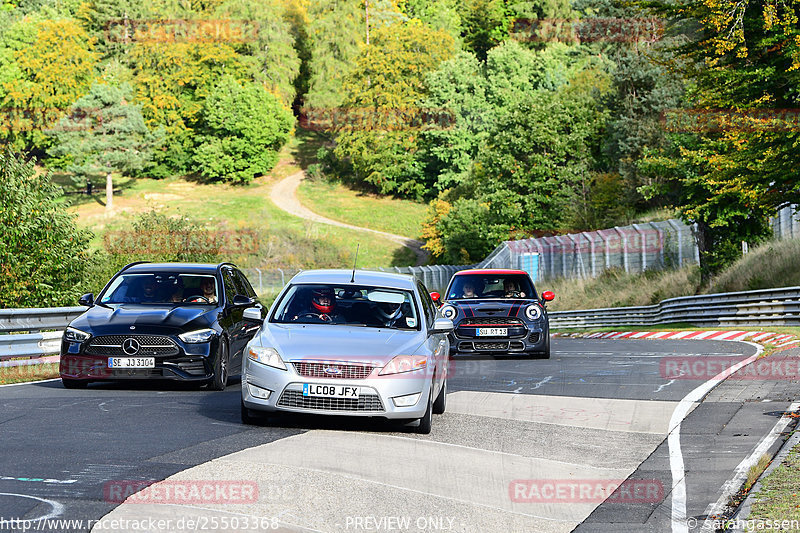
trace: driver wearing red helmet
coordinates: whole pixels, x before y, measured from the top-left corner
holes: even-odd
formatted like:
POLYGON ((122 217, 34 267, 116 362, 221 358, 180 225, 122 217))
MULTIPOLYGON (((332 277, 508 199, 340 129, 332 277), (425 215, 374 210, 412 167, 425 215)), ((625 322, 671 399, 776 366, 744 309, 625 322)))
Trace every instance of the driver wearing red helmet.
POLYGON ((325 322, 338 322, 340 317, 335 311, 336 305, 334 289, 328 287, 314 288, 311 296, 311 308, 306 312, 296 315, 293 320, 298 320, 304 318, 315 318, 325 322))

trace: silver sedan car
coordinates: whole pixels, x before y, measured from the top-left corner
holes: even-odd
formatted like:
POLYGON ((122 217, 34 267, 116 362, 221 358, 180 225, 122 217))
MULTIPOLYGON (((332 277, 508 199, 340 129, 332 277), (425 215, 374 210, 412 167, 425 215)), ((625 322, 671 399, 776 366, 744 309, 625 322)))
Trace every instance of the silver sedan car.
MULTIPOLYGON (((446 376, 449 352, 448 334, 454 329, 452 321, 441 317, 426 288, 411 276, 379 272, 339 270, 310 270, 296 275, 280 293, 257 334, 246 347, 242 375, 242 422, 253 424, 261 413, 278 411, 319 414, 378 417, 408 421, 419 420, 418 433, 430 433, 433 414, 445 412, 447 385, 446 376)), ((260 309, 245 309, 245 319, 261 321, 260 309)))

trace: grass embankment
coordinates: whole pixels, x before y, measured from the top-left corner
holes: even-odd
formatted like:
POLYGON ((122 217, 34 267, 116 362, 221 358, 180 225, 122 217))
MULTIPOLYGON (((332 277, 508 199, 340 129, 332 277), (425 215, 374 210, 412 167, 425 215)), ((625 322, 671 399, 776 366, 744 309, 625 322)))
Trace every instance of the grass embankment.
MULTIPOLYGON (((104 190, 98 188, 93 196, 77 195, 70 197, 75 202, 71 209, 78 215, 78 225, 93 231, 95 235, 92 245, 99 248, 103 245, 103 236, 106 231, 127 229, 135 215, 154 209, 170 215, 181 214, 210 229, 225 230, 255 230, 268 237, 258 253, 237 262, 243 267, 276 268, 349 267, 352 263, 356 242, 360 243, 359 264, 365 267, 414 265, 415 257, 411 250, 377 235, 305 221, 278 209, 269 198, 269 191, 276 182, 308 165, 322 140, 314 134, 301 131, 282 151, 279 163, 272 172, 253 181, 250 185, 242 186, 205 182, 176 177, 161 180, 125 178, 115 179, 114 187, 122 192, 114 197, 114 217, 105 217, 104 190)), ((355 209, 365 211, 372 208, 360 204, 371 199, 356 197, 351 200, 355 209)), ((57 181, 74 188, 68 176, 56 176, 57 181)))
POLYGON ((0 367, 0 385, 43 380, 57 378, 59 377, 59 365, 56 363, 46 363, 48 364, 30 365, 15 367, 0 367))
POLYGON ((297 191, 301 203, 316 213, 332 219, 354 225, 391 233, 419 240, 423 220, 427 213, 427 204, 392 198, 355 190, 342 183, 325 179, 312 180, 308 179, 303 182, 297 191))
POLYGON ((800 270, 796 265, 800 250, 800 238, 769 242, 754 249, 712 280, 708 286, 701 286, 698 267, 686 267, 678 270, 648 271, 642 274, 629 274, 617 269, 608 270, 596 278, 544 281, 537 284, 539 290, 553 290, 557 298, 548 306, 552 311, 650 305, 669 298, 699 294, 753 290, 794 286, 800 286, 800 270))
MULTIPOLYGON (((800 445, 796 445, 778 467, 762 480, 761 490, 755 496, 755 500, 748 520, 770 522, 776 521, 781 522, 785 520, 790 521, 800 522, 800 445)), ((798 528, 782 530, 789 531, 800 531, 798 528)))

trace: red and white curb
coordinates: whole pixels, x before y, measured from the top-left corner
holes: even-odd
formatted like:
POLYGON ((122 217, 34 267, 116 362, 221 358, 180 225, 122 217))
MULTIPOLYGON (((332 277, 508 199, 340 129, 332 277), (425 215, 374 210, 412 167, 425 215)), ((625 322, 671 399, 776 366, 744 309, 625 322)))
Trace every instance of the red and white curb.
POLYGON ((688 331, 660 331, 656 332, 650 331, 602 332, 568 333, 555 335, 561 337, 596 339, 648 339, 671 340, 714 340, 737 341, 748 341, 763 345, 769 344, 778 347, 793 347, 800 342, 797 336, 792 334, 782 334, 773 332, 753 331, 688 331))

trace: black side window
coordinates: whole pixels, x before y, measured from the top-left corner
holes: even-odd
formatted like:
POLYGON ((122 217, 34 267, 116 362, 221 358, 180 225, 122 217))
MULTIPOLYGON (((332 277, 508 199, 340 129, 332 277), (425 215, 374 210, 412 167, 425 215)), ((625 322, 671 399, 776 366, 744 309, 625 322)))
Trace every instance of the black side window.
POLYGON ((251 298, 258 298, 254 290, 245 276, 241 271, 236 271, 238 284, 236 284, 238 289, 239 287, 243 290, 239 294, 245 295, 251 298))
POLYGON ((422 303, 423 311, 426 317, 426 321, 430 327, 434 323, 436 313, 434 305, 426 288, 422 284, 418 282, 418 290, 420 294, 422 303))
POLYGON ((234 278, 232 270, 228 268, 224 268, 222 271, 224 290, 226 297, 227 304, 230 305, 233 301, 234 297, 237 293, 237 289, 235 285, 234 278))

